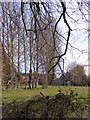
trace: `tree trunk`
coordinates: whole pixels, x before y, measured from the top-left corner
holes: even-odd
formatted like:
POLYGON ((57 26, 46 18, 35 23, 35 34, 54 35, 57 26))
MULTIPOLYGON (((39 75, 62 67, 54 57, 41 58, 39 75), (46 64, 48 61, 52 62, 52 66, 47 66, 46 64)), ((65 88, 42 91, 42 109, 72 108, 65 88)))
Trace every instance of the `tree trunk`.
MULTIPOLYGON (((34 71, 32 83, 32 88, 35 88, 35 48, 34 50, 34 54, 33 52, 34 56, 34 60, 33 67, 34 71)), ((34 47, 35 47, 35 46, 34 45, 34 47)))
MULTIPOLYGON (((19 55, 20 51, 20 30, 18 25, 18 29, 17 27, 18 31, 18 72, 17 85, 17 89, 19 87, 20 77, 20 53, 19 55)), ((19 23, 20 25, 20 16, 19 18, 19 23)), ((19 17, 20 15, 20 10, 19 12, 19 17)))
POLYGON ((36 19, 35 22, 35 31, 36 43, 36 50, 37 54, 36 67, 36 77, 35 84, 35 88, 39 87, 38 86, 38 37, 37 32, 37 28, 36 19))
MULTIPOLYGON (((7 43, 8 55, 10 58, 10 54, 9 51, 10 53, 9 42, 9 30, 8 19, 8 15, 6 13, 6 17, 7 27, 7 43)), ((8 4, 8 10, 9 8, 9 2, 8 4)), ((6 12, 7 12, 7 11, 6 10, 6 12)))
MULTIPOLYGON (((29 43, 30 47, 29 45, 30 49, 30 72, 29 75, 30 73, 29 82, 29 89, 31 89, 31 85, 32 75, 32 34, 30 30, 30 39, 29 43)), ((32 23, 33 21, 31 19, 31 30, 32 28, 32 23)))
POLYGON ((10 88, 11 88, 15 87, 16 81, 15 77, 15 73, 14 60, 14 38, 13 34, 15 34, 13 32, 15 31, 16 25, 12 26, 14 25, 11 23, 12 20, 10 19, 10 24, 11 38, 11 62, 12 60, 11 65, 11 81, 10 85, 11 83, 10 88), (14 27, 14 28, 13 29, 13 27, 14 27))
POLYGON ((24 30, 23 31, 23 39, 24 51, 24 57, 25 69, 25 89, 27 89, 27 80, 26 67, 26 48, 25 41, 24 30))
MULTIPOLYGON (((1 90, 3 86, 2 81, 2 52, 1 39, 1 27, 0 29, 0 90, 1 90)), ((1 91, 0 94, 1 96, 1 91)), ((1 15, 0 17, 1 19, 1 15)), ((0 101, 0 103, 1 103, 1 102, 0 101)))

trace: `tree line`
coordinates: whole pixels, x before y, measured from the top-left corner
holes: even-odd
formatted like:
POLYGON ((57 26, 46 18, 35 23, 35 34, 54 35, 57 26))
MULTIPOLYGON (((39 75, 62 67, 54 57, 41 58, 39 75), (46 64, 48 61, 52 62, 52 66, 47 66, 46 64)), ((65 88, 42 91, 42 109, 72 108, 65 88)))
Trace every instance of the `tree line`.
MULTIPOLYGON (((36 73, 36 81, 38 84, 38 74, 41 73, 46 74, 46 78, 43 87, 47 87, 50 76, 53 81, 56 77, 56 73, 57 71, 61 71, 62 73, 62 68, 60 63, 61 59, 67 52, 69 44, 69 41, 72 29, 69 22, 67 18, 68 16, 70 20, 70 18, 67 14, 68 9, 65 3, 61 0, 62 1, 57 1, 56 4, 52 2, 26 2, 20 1, 22 2, 14 2, 0 3, 1 8, 2 12, 2 17, 1 26, 2 24, 1 31, 1 39, 3 55, 6 54, 10 60, 8 70, 6 67, 6 71, 10 72, 10 78, 8 78, 4 80, 6 84, 8 84, 15 79, 15 73, 19 74, 18 75, 18 78, 15 83, 17 87, 18 86, 20 81, 20 74, 24 69, 26 80, 27 81, 27 71, 31 70, 31 77, 33 73, 36 73), (63 25, 63 30, 60 29, 60 24, 62 28, 62 23, 63 25), (66 32, 65 33, 64 35, 62 31, 66 32), (12 66, 11 68, 9 67, 12 66)), ((3 76, 7 76, 7 74, 4 74, 4 72, 3 73, 3 76)), ((35 87, 39 87, 37 83, 35 87)), ((27 88, 27 82, 26 83, 25 87, 27 88)), ((79 3, 78 6, 79 9, 79 5, 83 3, 79 3)), ((3 57, 3 60, 6 64, 5 60, 3 57)), ((3 70, 3 71, 5 71, 5 66, 3 70)))

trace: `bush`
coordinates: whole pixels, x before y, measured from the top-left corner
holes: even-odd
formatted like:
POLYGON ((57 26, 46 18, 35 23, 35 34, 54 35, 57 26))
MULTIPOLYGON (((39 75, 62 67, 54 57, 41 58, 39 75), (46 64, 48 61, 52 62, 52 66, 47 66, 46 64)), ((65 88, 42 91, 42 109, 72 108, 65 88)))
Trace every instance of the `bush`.
POLYGON ((48 96, 44 96, 42 93, 39 95, 38 95, 32 99, 27 101, 23 103, 17 103, 16 101, 9 103, 3 103, 3 107, 2 111, 3 115, 3 119, 8 117, 9 115, 9 118, 14 118, 21 119, 19 118, 23 119, 30 118, 34 119, 39 118, 52 118, 56 119, 56 118, 61 120, 65 120, 65 118, 70 118, 77 117, 82 118, 83 115, 84 117, 84 113, 87 109, 87 106, 84 101, 85 101, 84 98, 80 98, 76 92, 75 94, 75 92, 71 90, 65 94, 60 91, 59 92, 58 94, 52 97, 48 96))

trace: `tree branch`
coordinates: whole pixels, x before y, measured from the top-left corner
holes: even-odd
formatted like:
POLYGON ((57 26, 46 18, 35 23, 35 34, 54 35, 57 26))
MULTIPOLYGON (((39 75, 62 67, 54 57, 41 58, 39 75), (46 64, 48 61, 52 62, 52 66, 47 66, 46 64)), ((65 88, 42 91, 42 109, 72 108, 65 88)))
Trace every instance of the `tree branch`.
POLYGON ((23 12, 24 14, 24 2, 21 2, 21 11, 22 19, 24 26, 26 33, 27 36, 27 31, 25 22, 23 12))
POLYGON ((66 19, 65 14, 66 10, 66 6, 65 5, 63 1, 62 3, 62 0, 61 1, 61 4, 63 9, 63 13, 62 13, 64 21, 67 26, 69 30, 68 31, 68 35, 67 39, 66 46, 64 53, 59 56, 57 62, 52 66, 48 72, 50 72, 53 68, 57 66, 60 60, 60 58, 61 58, 66 54, 68 47, 69 42, 70 34, 72 30, 69 25, 66 19))

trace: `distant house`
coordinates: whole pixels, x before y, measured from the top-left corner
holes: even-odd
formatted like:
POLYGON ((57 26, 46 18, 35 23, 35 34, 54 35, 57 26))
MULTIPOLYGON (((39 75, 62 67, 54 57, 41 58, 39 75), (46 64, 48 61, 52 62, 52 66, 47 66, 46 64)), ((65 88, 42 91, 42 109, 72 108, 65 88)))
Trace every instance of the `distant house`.
MULTIPOLYGON (((43 85, 44 82, 46 78, 46 75, 45 74, 39 73, 38 76, 38 83, 39 85, 43 85)), ((29 80, 29 72, 28 74, 27 72, 25 76, 25 73, 22 73, 21 72, 22 83, 25 83, 26 82, 26 78, 27 76, 27 83, 29 80)), ((32 81, 30 82, 34 81, 35 77, 35 76, 34 72, 32 75, 32 81)))
POLYGON ((38 76, 38 81, 39 85, 43 85, 46 79, 46 74, 39 73, 38 76))
POLYGON ((21 73, 21 77, 22 83, 25 83, 26 81, 26 77, 27 79, 27 83, 29 80, 29 73, 24 74, 26 73, 21 73))
MULTIPOLYGON (((41 86, 43 82, 44 81, 45 75, 43 74, 38 74, 38 82, 41 86)), ((22 73, 21 77, 22 75, 22 80, 24 84, 25 81, 27 76, 27 83, 29 80, 29 73, 26 73, 26 76, 25 73, 22 73)), ((34 79, 35 75, 33 73, 32 77, 32 81, 34 81, 34 79)))

